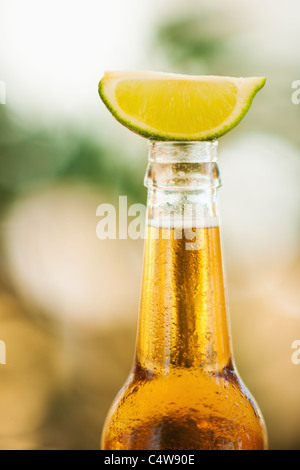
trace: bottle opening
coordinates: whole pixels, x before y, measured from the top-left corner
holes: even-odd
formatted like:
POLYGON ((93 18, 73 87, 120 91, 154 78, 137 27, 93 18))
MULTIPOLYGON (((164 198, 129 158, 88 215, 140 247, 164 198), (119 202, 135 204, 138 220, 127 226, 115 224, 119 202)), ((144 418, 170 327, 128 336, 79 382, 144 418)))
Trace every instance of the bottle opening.
POLYGON ((187 163, 216 162, 217 156, 218 141, 192 141, 188 142, 184 141, 159 141, 151 140, 148 142, 149 154, 149 162, 172 163, 187 163))

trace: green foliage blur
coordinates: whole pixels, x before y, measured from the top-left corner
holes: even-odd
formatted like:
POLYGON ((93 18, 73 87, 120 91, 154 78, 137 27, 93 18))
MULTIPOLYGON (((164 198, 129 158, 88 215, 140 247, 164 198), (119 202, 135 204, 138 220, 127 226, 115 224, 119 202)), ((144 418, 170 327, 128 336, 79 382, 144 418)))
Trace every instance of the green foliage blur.
POLYGON ((214 9, 197 8, 191 13, 175 16, 165 21, 159 22, 150 47, 150 54, 158 59, 159 65, 172 72, 200 75, 221 75, 238 77, 243 76, 262 76, 267 78, 266 85, 255 101, 255 113, 250 109, 246 117, 234 131, 230 132, 225 138, 234 139, 245 130, 249 132, 253 130, 282 136, 292 143, 300 147, 300 138, 299 129, 300 119, 298 106, 291 106, 292 82, 299 76, 299 61, 288 60, 283 63, 276 53, 281 41, 275 42, 268 38, 267 31, 263 39, 262 50, 268 41, 272 44, 270 57, 260 56, 259 51, 251 41, 251 35, 255 37, 255 25, 248 24, 246 17, 237 22, 233 16, 231 10, 225 6, 215 13, 214 9))
POLYGON ((141 184, 137 184, 138 175, 127 166, 116 158, 116 148, 92 139, 90 135, 81 134, 69 130, 67 124, 65 129, 51 129, 33 130, 10 112, 6 106, 0 106, 0 210, 4 210, 10 202, 42 185, 62 181, 73 181, 103 188, 110 192, 118 194, 126 194, 134 201, 143 201, 145 193, 141 184))

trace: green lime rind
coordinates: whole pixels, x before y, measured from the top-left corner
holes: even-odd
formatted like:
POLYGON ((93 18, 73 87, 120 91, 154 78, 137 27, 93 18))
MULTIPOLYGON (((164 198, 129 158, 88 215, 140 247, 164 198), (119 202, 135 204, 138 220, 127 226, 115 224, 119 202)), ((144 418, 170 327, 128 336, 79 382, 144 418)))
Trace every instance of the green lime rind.
POLYGON ((256 95, 264 86, 267 79, 263 77, 257 80, 257 83, 249 94, 244 106, 241 108, 239 113, 235 119, 222 126, 216 131, 194 134, 190 136, 178 136, 170 134, 166 135, 157 131, 152 132, 146 129, 144 129, 134 124, 128 119, 126 119, 118 114, 117 110, 112 106, 104 91, 104 86, 103 79, 100 80, 98 87, 99 96, 107 108, 117 121, 131 131, 142 137, 152 140, 167 141, 212 141, 224 135, 237 126, 245 116, 249 110, 256 95))

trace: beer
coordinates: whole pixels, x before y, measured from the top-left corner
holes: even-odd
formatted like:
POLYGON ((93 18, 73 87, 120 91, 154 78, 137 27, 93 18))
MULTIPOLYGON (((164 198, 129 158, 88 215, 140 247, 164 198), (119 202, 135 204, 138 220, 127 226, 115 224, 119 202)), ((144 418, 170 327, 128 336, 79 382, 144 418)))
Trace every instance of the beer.
MULTIPOLYGON (((147 233, 145 243, 143 277, 135 359, 130 376, 115 401, 107 417, 102 436, 102 448, 108 450, 259 450, 268 448, 264 422, 256 403, 238 376, 232 357, 223 274, 220 234, 215 196, 215 188, 219 186, 219 174, 211 170, 215 162, 209 160, 207 165, 197 167, 207 183, 191 183, 191 174, 188 178, 190 185, 174 183, 174 175, 182 174, 182 161, 176 166, 168 157, 164 156, 157 173, 162 177, 154 178, 152 161, 147 179, 149 190, 148 206, 149 210, 147 233), (172 223, 167 223, 170 205, 165 203, 166 189, 162 187, 162 179, 168 173, 167 200, 172 199, 172 190, 180 193, 179 202, 198 202, 203 209, 201 220, 190 220, 184 229, 177 209, 172 223), (157 212, 163 208, 163 217, 158 221, 157 212), (149 181, 155 181, 155 188, 149 181)), ((196 144, 202 148, 204 143, 196 144)), ((170 144, 175 148, 179 144, 170 144)))

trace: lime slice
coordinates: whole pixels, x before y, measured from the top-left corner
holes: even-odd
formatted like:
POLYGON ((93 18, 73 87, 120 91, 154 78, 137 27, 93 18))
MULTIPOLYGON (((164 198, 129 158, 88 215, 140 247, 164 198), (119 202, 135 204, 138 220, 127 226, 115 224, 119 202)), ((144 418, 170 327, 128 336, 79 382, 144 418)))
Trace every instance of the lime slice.
POLYGON ((260 77, 239 78, 216 76, 197 76, 156 72, 138 71, 140 72, 106 72, 99 84, 99 95, 109 110, 118 121, 134 132, 144 137, 159 140, 189 141, 194 140, 212 140, 225 134, 239 123, 249 109, 255 95, 264 86, 266 78, 260 77))

